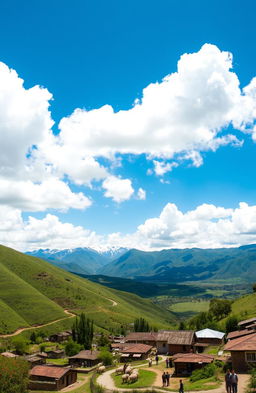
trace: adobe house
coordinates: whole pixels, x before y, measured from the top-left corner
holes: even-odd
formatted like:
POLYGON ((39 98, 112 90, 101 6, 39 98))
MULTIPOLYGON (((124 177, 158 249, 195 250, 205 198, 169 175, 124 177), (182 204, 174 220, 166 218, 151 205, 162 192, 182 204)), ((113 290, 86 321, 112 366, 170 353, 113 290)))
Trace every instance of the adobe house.
POLYGON ((74 369, 60 367, 40 366, 35 366, 30 370, 29 377, 29 389, 34 390, 38 390, 57 391, 62 389, 76 382, 77 380, 77 373, 74 369))
POLYGON ((60 359, 65 357, 65 351, 62 349, 55 349, 57 350, 52 350, 46 351, 46 353, 48 357, 48 358, 53 359, 60 359))
POLYGON ((124 338, 125 343, 148 344, 146 345, 156 346, 156 341, 158 333, 156 332, 133 332, 129 334, 124 338))
POLYGON ((252 367, 250 366, 255 366, 256 362, 256 333, 252 334, 241 337, 228 341, 224 348, 225 351, 230 351, 231 355, 232 363, 232 368, 237 372, 246 372, 252 367))
POLYGON ((225 333, 218 331, 206 328, 195 333, 196 337, 196 342, 195 346, 198 343, 202 343, 210 345, 217 346, 222 345, 224 342, 225 333))
POLYGON ((141 360, 146 359, 149 355, 153 347, 151 345, 143 344, 136 344, 128 343, 128 345, 123 347, 120 351, 121 355, 121 359, 120 360, 121 362, 125 362, 135 360, 141 360))
POLYGON ((31 369, 32 367, 33 369, 33 367, 38 365, 42 365, 46 363, 46 359, 45 357, 41 357, 36 355, 28 355, 30 356, 26 356, 25 359, 29 364, 31 369))
POLYGON ((244 329, 243 330, 239 330, 228 333, 227 338, 228 341, 231 340, 241 337, 246 336, 252 334, 256 333, 255 332, 254 330, 244 329))
POLYGON ((163 330, 158 333, 156 342, 157 352, 160 354, 168 354, 172 355, 178 353, 186 353, 193 352, 193 346, 195 342, 195 332, 191 330, 171 330, 167 331, 163 330))
POLYGON ((77 354, 71 357, 69 357, 69 363, 71 366, 78 367, 92 367, 98 364, 100 361, 98 358, 98 357, 100 353, 99 351, 83 350, 77 354))
POLYGON ((72 336, 72 332, 70 331, 64 331, 66 332, 62 332, 54 334, 49 337, 49 340, 52 342, 56 342, 61 343, 67 341, 68 341, 68 339, 72 336))
POLYGON ((173 356, 172 359, 175 369, 175 375, 180 376, 184 376, 191 375, 191 374, 194 370, 202 368, 208 364, 212 363, 214 360, 214 356, 201 354, 189 353, 180 353, 173 356))
POLYGON ((256 317, 255 317, 245 320, 239 322, 238 325, 238 326, 240 330, 247 329, 247 328, 250 329, 256 329, 256 317))

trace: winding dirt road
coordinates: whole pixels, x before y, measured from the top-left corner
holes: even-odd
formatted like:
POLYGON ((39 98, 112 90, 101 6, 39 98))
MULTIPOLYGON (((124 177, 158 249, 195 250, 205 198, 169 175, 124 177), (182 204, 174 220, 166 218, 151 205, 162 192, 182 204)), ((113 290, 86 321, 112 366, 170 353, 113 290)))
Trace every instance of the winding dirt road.
POLYGON ((65 320, 76 316, 75 314, 67 310, 64 310, 64 311, 68 316, 69 317, 65 317, 49 322, 49 323, 37 325, 29 327, 17 329, 14 333, 8 334, 0 335, 0 338, 5 338, 12 337, 18 335, 23 332, 29 330, 37 329, 54 324, 63 320, 65 320))

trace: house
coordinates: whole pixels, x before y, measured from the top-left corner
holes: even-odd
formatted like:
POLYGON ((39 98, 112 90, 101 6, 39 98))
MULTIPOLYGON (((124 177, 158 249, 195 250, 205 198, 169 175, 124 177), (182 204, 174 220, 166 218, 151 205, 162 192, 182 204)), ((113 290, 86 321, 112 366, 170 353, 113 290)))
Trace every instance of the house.
POLYGON ((64 358, 65 356, 65 351, 62 349, 54 349, 56 350, 52 350, 46 351, 46 355, 47 353, 48 358, 53 359, 57 359, 64 358))
POLYGON ((52 342, 56 342, 61 343, 67 341, 68 341, 68 339, 72 337, 72 331, 69 331, 68 329, 68 331, 57 333, 50 336, 49 339, 52 342))
POLYGON ((167 353, 171 355, 178 353, 184 353, 193 351, 193 346, 195 342, 195 332, 191 330, 160 330, 157 336, 156 346, 158 354, 165 354, 167 353))
POLYGON ((25 359, 29 364, 31 369, 32 367, 33 369, 33 367, 38 365, 42 365, 46 363, 46 359, 45 357, 41 357, 36 355, 28 355, 30 356, 26 356, 25 359))
POLYGON ((71 366, 78 367, 92 367, 98 364, 100 361, 98 358, 98 357, 100 353, 99 351, 83 350, 77 354, 71 357, 69 357, 69 363, 71 366))
POLYGON ((158 333, 156 332, 133 332, 129 334, 124 338, 125 343, 134 343, 139 344, 137 343, 145 344, 153 346, 156 346, 156 340, 158 333))
POLYGON ((256 333, 255 332, 254 330, 244 329, 242 330, 238 330, 228 333, 227 338, 228 341, 231 340, 248 335, 256 333))
POLYGON ((151 345, 143 344, 134 344, 128 343, 128 345, 123 347, 120 351, 121 355, 121 362, 125 362, 135 360, 139 360, 146 359, 149 355, 153 347, 151 345))
POLYGON ((238 325, 239 329, 241 330, 249 328, 250 329, 256 329, 256 317, 255 317, 245 320, 239 322, 238 325))
POLYGON ((17 355, 11 352, 4 352, 0 353, 0 355, 5 357, 8 358, 16 358, 20 356, 18 355, 17 355))
POLYGON ((237 338, 229 341, 224 347, 225 351, 230 351, 231 355, 232 364, 232 368, 237 372, 244 372, 248 371, 251 367, 256 365, 256 333, 237 338))
POLYGON ((41 390, 53 391, 60 390, 76 382, 77 380, 77 373, 74 369, 60 367, 40 366, 35 366, 30 370, 29 377, 29 389, 34 390, 38 390, 43 391, 41 390))
POLYGON ((189 353, 180 353, 173 356, 172 359, 175 369, 175 374, 178 376, 184 376, 189 375, 195 370, 203 367, 208 364, 212 363, 214 360, 214 356, 201 354, 189 353))
POLYGON ((206 328, 195 333, 196 337, 196 344, 199 343, 204 343, 210 345, 222 345, 224 342, 225 333, 218 331, 206 328))

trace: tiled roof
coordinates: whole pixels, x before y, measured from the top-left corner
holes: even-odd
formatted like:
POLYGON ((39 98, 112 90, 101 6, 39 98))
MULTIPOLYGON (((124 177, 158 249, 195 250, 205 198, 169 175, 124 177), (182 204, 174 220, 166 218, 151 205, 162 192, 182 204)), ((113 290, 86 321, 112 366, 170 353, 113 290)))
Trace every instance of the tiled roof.
POLYGON ((192 345, 195 333, 194 331, 190 330, 170 330, 168 331, 160 331, 157 336, 157 341, 165 341, 169 344, 176 345, 192 345))
POLYGON ((91 360, 96 360, 98 357, 100 352, 99 351, 83 350, 77 354, 71 357, 68 358, 70 359, 74 359, 91 360))
POLYGON ((125 337, 125 341, 129 341, 134 340, 134 341, 138 340, 143 341, 156 341, 157 333, 158 332, 134 332, 129 334, 125 337))
POLYGON ((233 339, 240 337, 242 337, 250 334, 254 334, 256 332, 253 330, 243 329, 245 330, 238 330, 231 332, 227 335, 227 338, 228 340, 233 339))
POLYGON ((225 345, 224 349, 230 351, 251 351, 249 350, 255 351, 256 349, 256 333, 241 337, 231 340, 225 345))
POLYGON ((11 352, 4 352, 0 354, 1 355, 8 358, 15 358, 19 356, 11 352))
POLYGON ((239 326, 250 323, 256 322, 256 317, 255 317, 245 320, 239 322, 238 325, 239 326))
POLYGON ((126 346, 120 351, 123 353, 148 353, 152 348, 152 346, 144 344, 133 344, 126 346))
POLYGON ((172 358, 175 364, 176 363, 212 363, 214 359, 214 356, 201 354, 189 353, 185 354, 181 353, 173 356, 172 358))
POLYGON ((33 376, 47 377, 50 378, 59 379, 69 371, 70 371, 70 368, 57 367, 45 366, 34 366, 30 372, 30 375, 33 376))

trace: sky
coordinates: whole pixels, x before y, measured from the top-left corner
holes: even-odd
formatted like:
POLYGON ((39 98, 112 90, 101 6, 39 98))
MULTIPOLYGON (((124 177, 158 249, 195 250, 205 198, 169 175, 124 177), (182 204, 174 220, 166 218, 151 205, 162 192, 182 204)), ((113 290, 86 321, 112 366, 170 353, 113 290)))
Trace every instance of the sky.
POLYGON ((148 250, 195 247, 209 248, 238 246, 256 242, 256 191, 255 178, 256 148, 256 68, 255 23, 256 3, 252 0, 236 1, 162 0, 118 1, 54 0, 22 1, 13 0, 0 5, 0 243, 22 251, 34 250, 40 248, 58 248, 91 247, 97 249, 120 246, 148 250))

